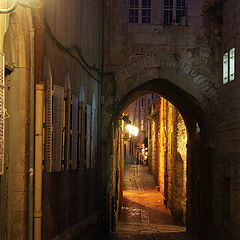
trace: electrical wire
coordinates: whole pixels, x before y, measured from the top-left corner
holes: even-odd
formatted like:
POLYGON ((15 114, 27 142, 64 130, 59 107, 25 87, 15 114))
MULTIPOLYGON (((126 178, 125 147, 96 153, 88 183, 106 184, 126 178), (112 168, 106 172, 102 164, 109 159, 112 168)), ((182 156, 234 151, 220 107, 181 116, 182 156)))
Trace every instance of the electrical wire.
POLYGON ((86 61, 81 54, 81 51, 79 47, 75 44, 69 47, 66 47, 58 40, 56 38, 53 34, 48 24, 45 19, 45 22, 46 30, 49 35, 59 49, 65 52, 78 62, 82 67, 88 74, 90 76, 97 82, 100 83, 100 82, 88 69, 96 71, 97 73, 101 75, 102 74, 96 67, 92 66, 89 65, 86 61), (71 50, 73 49, 77 50, 78 54, 80 55, 80 59, 73 54, 72 54, 71 50))

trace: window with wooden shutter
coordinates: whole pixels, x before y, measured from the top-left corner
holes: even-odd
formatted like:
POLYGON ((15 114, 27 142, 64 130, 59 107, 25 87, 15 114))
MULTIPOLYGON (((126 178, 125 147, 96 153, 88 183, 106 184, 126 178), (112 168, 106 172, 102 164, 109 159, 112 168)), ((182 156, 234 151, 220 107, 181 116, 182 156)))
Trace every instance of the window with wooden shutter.
POLYGON ((4 71, 5 67, 4 56, 1 52, 0 55, 0 175, 2 175, 4 171, 4 121, 5 103, 5 73, 4 71))
POLYGON ((45 81, 45 137, 44 152, 44 156, 45 164, 44 168, 46 172, 52 172, 52 100, 53 96, 52 85, 52 78, 50 75, 45 81))
POLYGON ((77 169, 77 156, 78 140, 78 136, 77 132, 78 126, 78 97, 76 96, 72 96, 72 133, 71 138, 72 136, 71 147, 71 155, 72 169, 77 169))
POLYGON ((91 122, 92 114, 91 105, 88 105, 87 103, 87 113, 86 130, 86 168, 89 169, 91 165, 91 126, 92 120, 91 122))
POLYGON ((54 85, 53 90, 54 90, 53 101, 53 164, 52 169, 54 172, 61 171, 62 153, 62 141, 64 117, 64 88, 60 86, 54 85))
POLYGON ((78 156, 79 168, 83 169, 85 165, 85 161, 86 157, 85 150, 86 146, 85 137, 86 129, 85 131, 86 125, 85 127, 86 120, 85 122, 86 114, 86 104, 82 102, 80 102, 79 107, 79 126, 78 143, 78 156))
POLYGON ((65 134, 64 143, 64 167, 65 169, 69 169, 70 153, 70 139, 71 117, 71 89, 67 89, 66 91, 65 89, 65 119, 64 136, 65 134))
POLYGON ((91 168, 94 168, 96 166, 97 152, 97 114, 95 102, 95 98, 93 94, 92 107, 92 118, 91 129, 92 127, 91 134, 91 140, 92 138, 91 147, 91 168))

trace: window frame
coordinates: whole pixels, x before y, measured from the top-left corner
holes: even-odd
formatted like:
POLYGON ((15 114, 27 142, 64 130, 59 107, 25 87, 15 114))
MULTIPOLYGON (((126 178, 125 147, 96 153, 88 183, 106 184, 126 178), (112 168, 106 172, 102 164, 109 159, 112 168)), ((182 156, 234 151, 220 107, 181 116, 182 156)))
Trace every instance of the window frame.
POLYGON ((128 5, 129 5, 128 22, 130 24, 152 24, 152 0, 129 0, 128 5), (143 15, 143 11, 150 11, 150 16, 148 15, 143 15), (130 14, 131 9, 133 11, 137 11, 137 18, 136 15, 135 14, 131 15, 130 14), (134 4, 132 7, 131 5, 131 1, 137 1, 137 4, 134 4), (146 6, 143 6, 144 1, 146 1, 148 3, 150 2, 150 7, 147 3, 146 6), (143 20, 144 18, 148 19, 149 18, 151 20, 144 22, 143 20), (133 22, 131 21, 130 20, 131 16, 133 18, 133 22), (136 20, 137 19, 137 22, 136 20))
POLYGON ((235 80, 236 58, 236 48, 234 47, 230 49, 229 50, 224 52, 222 56, 222 84, 224 85, 235 80))
POLYGON ((185 12, 185 14, 180 15, 183 16, 187 17, 187 0, 168 0, 167 1, 169 2, 169 5, 166 5, 165 2, 166 0, 163 0, 162 1, 162 24, 167 25, 184 25, 186 24, 186 20, 184 24, 181 21, 181 16, 179 20, 178 19, 177 12, 180 11, 185 12), (165 22, 165 13, 166 11, 171 12, 171 16, 169 17, 168 15, 168 20, 169 21, 165 22), (185 3, 178 6, 178 4, 177 6, 178 1, 181 1, 182 4, 183 2, 185 3), (172 1, 172 5, 171 3, 172 1))

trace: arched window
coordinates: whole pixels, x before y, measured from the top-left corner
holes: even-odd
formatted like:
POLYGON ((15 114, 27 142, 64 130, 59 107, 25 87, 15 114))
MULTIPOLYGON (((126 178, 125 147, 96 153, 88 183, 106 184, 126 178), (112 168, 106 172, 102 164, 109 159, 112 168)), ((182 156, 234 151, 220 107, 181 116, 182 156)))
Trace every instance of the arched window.
POLYGON ((64 167, 65 169, 69 169, 70 154, 71 154, 70 147, 71 135, 70 137, 71 121, 71 86, 70 77, 68 73, 65 77, 65 85, 64 89, 65 101, 65 117, 64 126, 65 124, 64 131, 64 167))
POLYGON ((86 151, 86 142, 85 138, 86 126, 86 108, 84 92, 84 88, 81 86, 80 90, 79 99, 79 112, 78 117, 79 115, 78 126, 78 133, 79 131, 78 138, 78 168, 82 169, 85 167, 86 151))
POLYGON ((91 168, 92 168, 96 166, 97 154, 97 114, 96 107, 95 96, 93 93, 92 100, 92 115, 91 132, 91 140, 92 138, 91 145, 91 168))

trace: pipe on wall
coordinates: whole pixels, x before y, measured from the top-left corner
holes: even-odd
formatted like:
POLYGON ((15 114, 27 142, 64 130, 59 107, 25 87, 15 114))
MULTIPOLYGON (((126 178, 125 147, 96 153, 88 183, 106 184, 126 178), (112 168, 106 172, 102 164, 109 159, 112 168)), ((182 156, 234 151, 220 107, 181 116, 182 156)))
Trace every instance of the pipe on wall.
POLYGON ((43 148, 43 111, 44 89, 44 84, 40 83, 36 85, 36 97, 35 110, 36 108, 35 117, 35 179, 34 177, 35 182, 34 195, 35 196, 34 201, 34 240, 41 240, 42 217, 42 170, 43 148))
POLYGON ((28 172, 29 176, 28 187, 29 185, 28 204, 28 239, 31 240, 33 239, 33 212, 34 202, 33 204, 34 198, 34 128, 35 122, 34 124, 35 110, 35 74, 34 67, 35 63, 34 54, 34 49, 35 43, 34 38, 35 30, 33 26, 32 17, 32 12, 28 9, 29 22, 31 23, 30 36, 30 41, 31 47, 30 49, 31 53, 30 52, 31 59, 31 70, 30 75, 31 73, 29 84, 29 138, 29 165, 28 163, 29 170, 28 172))

